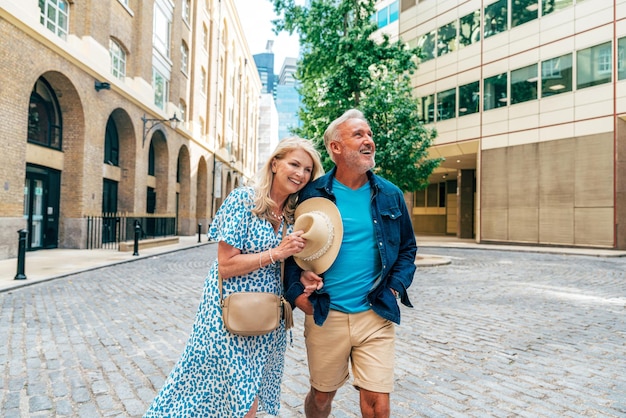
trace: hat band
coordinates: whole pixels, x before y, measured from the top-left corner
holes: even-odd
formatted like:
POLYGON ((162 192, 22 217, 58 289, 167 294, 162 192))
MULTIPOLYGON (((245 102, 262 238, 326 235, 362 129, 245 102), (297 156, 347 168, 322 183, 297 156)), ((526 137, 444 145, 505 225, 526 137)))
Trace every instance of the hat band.
POLYGON ((320 215, 324 220, 326 224, 327 228, 329 232, 327 236, 327 240, 324 244, 319 250, 307 257, 300 258, 305 261, 311 261, 315 260, 319 258, 326 253, 332 244, 334 236, 334 231, 333 226, 330 219, 326 213, 319 211, 311 211, 311 213, 316 213, 320 215))

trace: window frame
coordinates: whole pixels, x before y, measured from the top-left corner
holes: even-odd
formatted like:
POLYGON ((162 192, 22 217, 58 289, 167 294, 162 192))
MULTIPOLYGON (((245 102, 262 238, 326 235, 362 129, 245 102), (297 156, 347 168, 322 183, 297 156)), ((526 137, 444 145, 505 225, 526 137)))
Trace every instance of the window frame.
POLYGON ((126 76, 126 71, 127 55, 125 50, 119 42, 112 38, 110 38, 109 48, 109 52, 111 61, 111 72, 113 76, 121 80, 124 80, 126 76))
POLYGON ((65 0, 39 0, 40 16, 40 23, 49 30, 62 39, 67 40, 67 36, 69 32, 69 27, 70 11, 69 2, 65 0), (54 16, 50 16, 53 12, 54 16))

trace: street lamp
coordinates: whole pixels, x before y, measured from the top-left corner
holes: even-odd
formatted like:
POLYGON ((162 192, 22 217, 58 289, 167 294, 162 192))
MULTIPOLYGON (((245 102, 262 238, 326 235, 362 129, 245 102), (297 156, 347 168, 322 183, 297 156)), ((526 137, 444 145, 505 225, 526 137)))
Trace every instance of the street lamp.
POLYGON ((146 138, 151 131, 163 122, 169 122, 171 128, 175 130, 179 121, 180 123, 181 121, 177 116, 175 112, 173 117, 169 119, 148 118, 147 119, 145 113, 141 119, 143 122, 143 133, 142 148, 145 144, 146 138))

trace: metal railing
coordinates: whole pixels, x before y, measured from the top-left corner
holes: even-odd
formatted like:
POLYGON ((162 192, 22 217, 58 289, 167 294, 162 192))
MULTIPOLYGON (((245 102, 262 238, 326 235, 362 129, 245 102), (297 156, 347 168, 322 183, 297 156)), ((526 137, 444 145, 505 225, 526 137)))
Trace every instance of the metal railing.
POLYGON ((177 218, 173 215, 145 214, 140 215, 123 213, 104 213, 99 215, 86 216, 87 224, 87 249, 118 249, 120 242, 133 240, 135 235, 135 224, 139 224, 141 233, 139 239, 147 239, 159 237, 173 236, 177 236, 177 218))

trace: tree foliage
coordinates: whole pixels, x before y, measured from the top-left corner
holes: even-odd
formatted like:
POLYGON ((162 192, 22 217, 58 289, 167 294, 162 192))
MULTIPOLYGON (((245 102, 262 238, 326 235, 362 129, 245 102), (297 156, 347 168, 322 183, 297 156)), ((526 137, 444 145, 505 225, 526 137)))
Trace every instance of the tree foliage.
POLYGON ((412 95, 410 76, 416 69, 416 58, 419 54, 419 48, 410 48, 400 41, 391 43, 387 35, 377 41, 371 36, 378 28, 370 17, 375 15, 374 0, 312 0, 309 7, 297 5, 294 0, 273 0, 275 13, 282 18, 274 20, 275 30, 298 34, 302 51, 296 73, 302 97, 302 108, 298 111, 303 126, 294 130, 296 134, 313 139, 324 156, 324 163, 326 170, 333 165, 323 146, 323 134, 329 123, 351 107, 362 111, 370 124, 377 147, 377 165, 374 171, 397 185, 404 191, 412 191, 426 187, 428 177, 440 163, 441 159, 429 159, 427 151, 436 135, 433 130, 426 129, 419 120, 417 101, 412 95))

